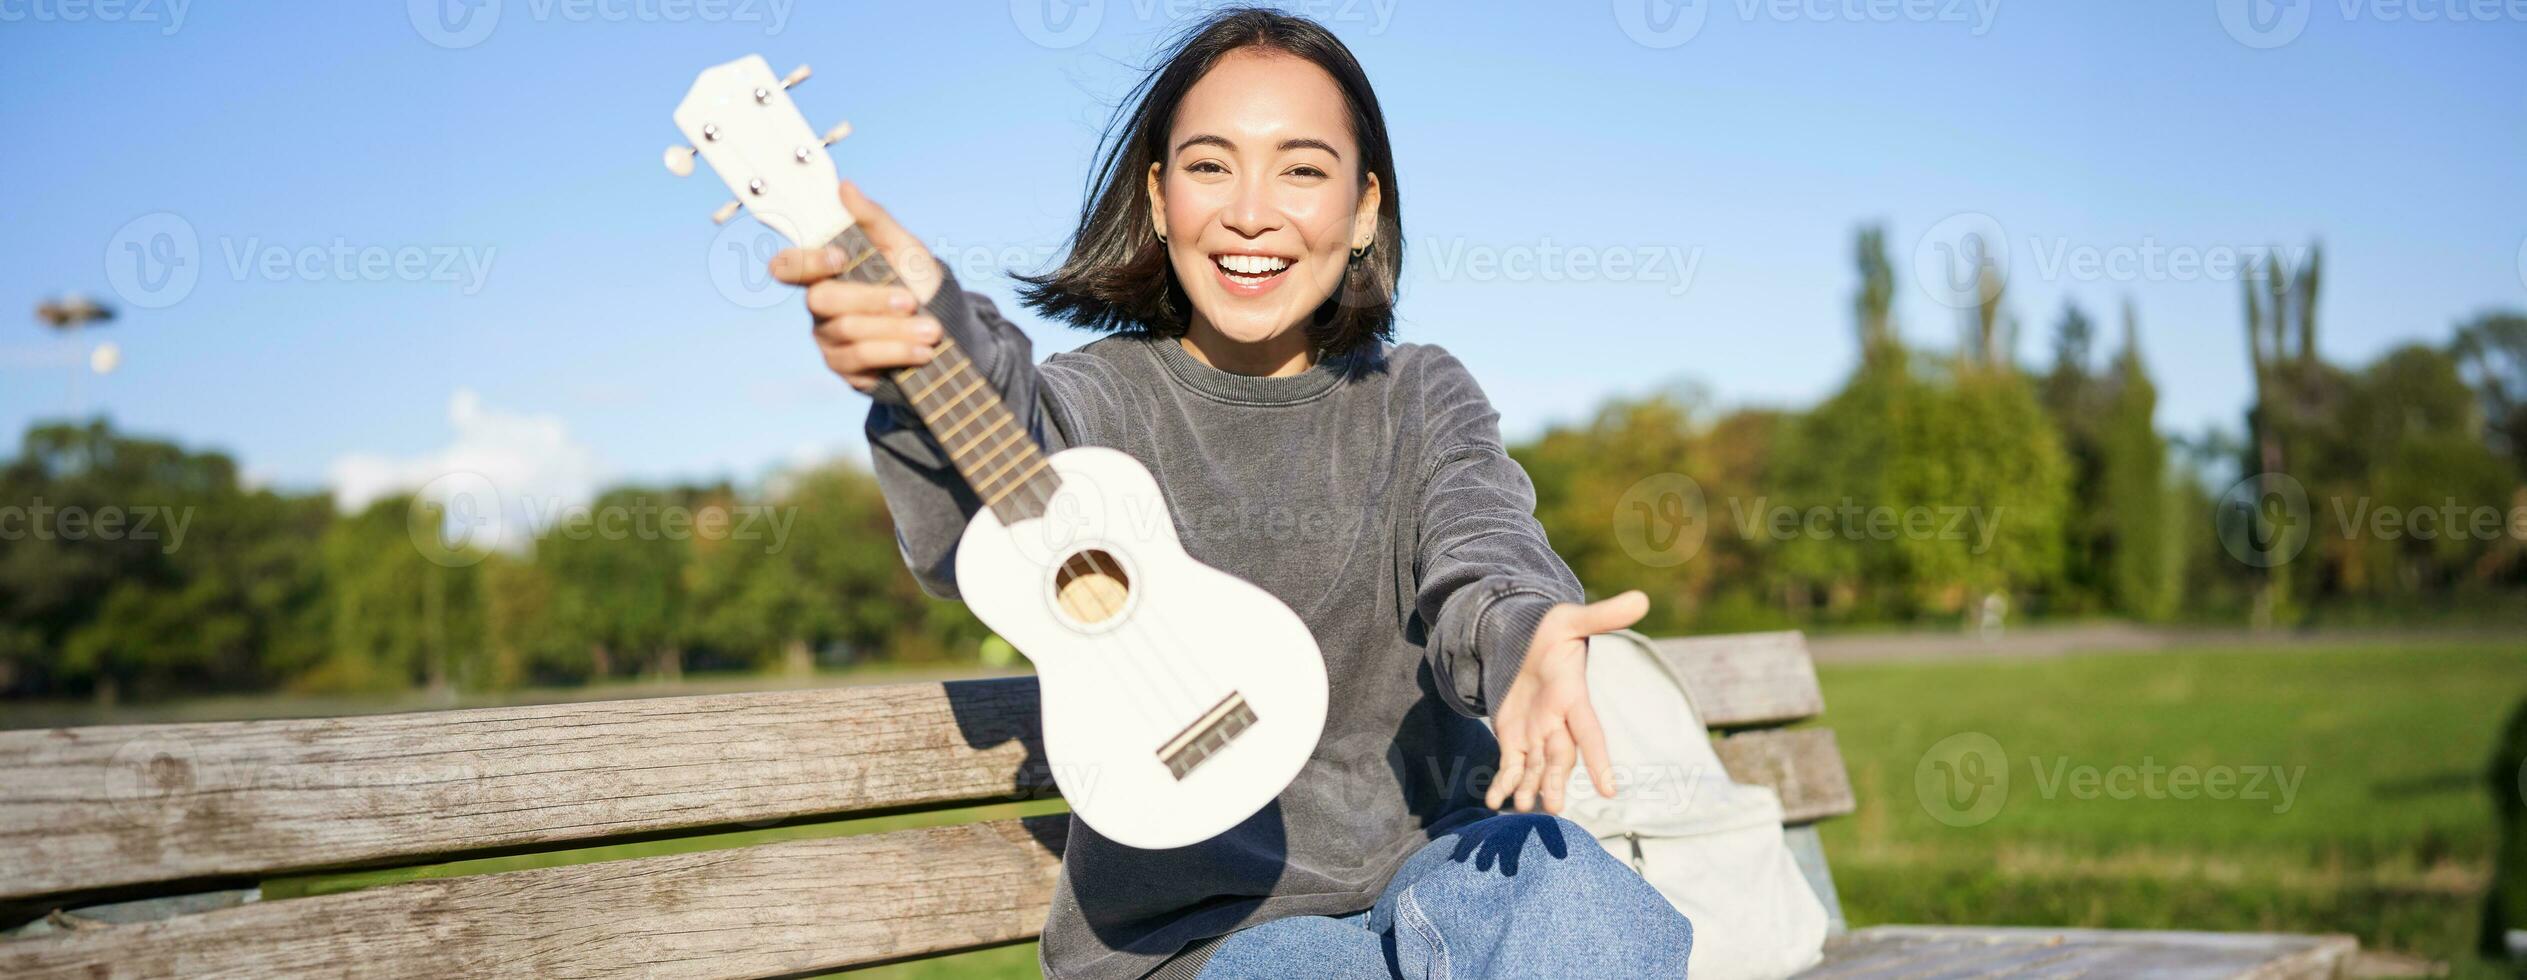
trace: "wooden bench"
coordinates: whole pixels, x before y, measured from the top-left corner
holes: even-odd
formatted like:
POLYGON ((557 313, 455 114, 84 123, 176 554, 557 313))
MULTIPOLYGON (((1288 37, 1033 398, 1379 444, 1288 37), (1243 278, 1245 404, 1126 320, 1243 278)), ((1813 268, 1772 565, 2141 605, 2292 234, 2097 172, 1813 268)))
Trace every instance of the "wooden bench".
MULTIPOLYGON (((266 896, 274 880, 326 870, 389 868, 852 817, 1049 798, 1033 678, 1014 678, 338 718, 0 731, 0 977, 73 977, 314 974, 752 977, 793 975, 1021 942, 1036 935, 1054 885, 1068 817, 1058 814, 836 836, 809 836, 679 853, 415 880, 305 897, 266 896)), ((2269 978, 2334 976, 2353 948, 2349 938, 1885 926, 1846 932, 1814 823, 1855 809, 1831 730, 1787 725, 1822 713, 1821 689, 1799 633, 1660 641, 1692 684, 1731 776, 1780 791, 1794 848, 1839 932, 1816 976, 2130 975, 2269 978)))

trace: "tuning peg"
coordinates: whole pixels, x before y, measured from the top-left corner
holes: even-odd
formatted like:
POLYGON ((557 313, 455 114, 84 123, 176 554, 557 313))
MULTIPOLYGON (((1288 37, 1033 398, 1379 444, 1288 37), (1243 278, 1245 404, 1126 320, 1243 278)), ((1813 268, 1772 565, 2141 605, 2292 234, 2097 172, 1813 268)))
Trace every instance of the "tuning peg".
POLYGON ((792 88, 810 77, 811 71, 808 65, 800 65, 783 77, 781 84, 784 89, 792 88))
POLYGON ((830 146, 852 134, 853 129, 851 123, 845 121, 837 124, 826 133, 822 138, 823 145, 830 146))
POLYGON ((666 149, 664 156, 665 167, 672 174, 679 177, 690 176, 694 171, 694 159, 696 151, 692 147, 685 145, 673 145, 666 149))
POLYGON ((735 216, 741 208, 741 202, 732 198, 712 214, 712 221, 716 224, 724 224, 735 216))

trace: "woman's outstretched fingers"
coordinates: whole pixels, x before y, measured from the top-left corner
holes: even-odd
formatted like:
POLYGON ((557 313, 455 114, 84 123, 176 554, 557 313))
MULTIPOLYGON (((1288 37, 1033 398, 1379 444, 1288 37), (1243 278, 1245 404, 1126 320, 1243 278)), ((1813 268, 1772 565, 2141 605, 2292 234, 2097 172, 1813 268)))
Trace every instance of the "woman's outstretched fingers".
POLYGON ((1525 752, 1525 766, 1515 794, 1515 804, 1517 809, 1523 812, 1532 812, 1537 809, 1538 796, 1546 771, 1545 737, 1540 730, 1530 735, 1525 752))
POLYGON ((1501 746, 1501 766, 1484 795, 1486 808, 1497 810, 1502 809, 1523 776, 1525 769, 1525 763, 1521 752, 1512 746, 1518 744, 1503 739, 1501 746))
POLYGON ((1544 749, 1547 761, 1541 783, 1542 802, 1545 812, 1558 814, 1564 807, 1568 782, 1574 766, 1575 756, 1573 741, 1566 728, 1557 727, 1547 737, 1544 749))
POLYGON ((1601 798, 1613 799, 1617 791, 1603 729, 1589 701, 1583 700, 1571 709, 1568 725, 1594 789, 1601 798))

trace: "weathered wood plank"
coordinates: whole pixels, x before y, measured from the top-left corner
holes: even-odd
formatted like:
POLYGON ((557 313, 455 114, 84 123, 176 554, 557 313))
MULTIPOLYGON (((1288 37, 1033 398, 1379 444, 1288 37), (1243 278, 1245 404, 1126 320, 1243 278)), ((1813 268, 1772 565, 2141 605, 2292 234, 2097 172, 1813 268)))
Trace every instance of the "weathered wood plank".
POLYGON ((0 732, 0 900, 168 881, 228 878, 714 827, 766 824, 784 819, 873 809, 1043 797, 1056 792, 1042 761, 1036 682, 1030 677, 322 719, 0 732))
POLYGON ((411 977, 488 976, 734 978, 792 974, 1020 940, 1039 930, 1057 877, 1067 815, 860 836, 786 841, 715 851, 417 882, 326 896, 265 902, 153 922, 97 928, 0 943, 0 975, 23 978, 362 976, 411 977))
POLYGON ((1802 634, 1798 630, 1766 633, 1659 639, 1653 642, 1659 656, 1681 675, 1692 690, 1696 707, 1707 727, 1725 728, 1783 724, 1815 716, 1825 711, 1821 689, 1802 634))
POLYGON ((1734 781, 1773 787, 1782 799, 1785 823, 1798 824, 1854 812, 1856 799, 1830 728, 1802 728, 1737 733, 1718 739, 1715 748, 1722 764, 1734 781))
POLYGON ((2329 980, 2358 947, 2350 936, 1987 927, 1882 926, 1853 931, 1828 942, 1825 962, 1800 976, 1814 980, 2016 977, 2145 976, 2173 980, 2329 980))

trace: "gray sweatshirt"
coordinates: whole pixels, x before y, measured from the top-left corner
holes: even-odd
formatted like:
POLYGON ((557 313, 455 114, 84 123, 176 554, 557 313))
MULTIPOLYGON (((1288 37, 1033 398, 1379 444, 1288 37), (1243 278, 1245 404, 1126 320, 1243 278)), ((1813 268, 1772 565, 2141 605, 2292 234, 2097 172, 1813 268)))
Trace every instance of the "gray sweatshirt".
MULTIPOLYGON (((985 299, 947 283, 929 307, 1046 450, 1092 445, 1123 450, 1149 469, 1166 492, 1182 543, 1194 558, 1265 588, 1303 618, 1323 653, 1331 690, 1326 727, 1314 756, 1273 804, 1218 838, 1159 852, 1123 847, 1074 818, 1040 950, 1047 976, 1097 980, 1194 974, 1219 935, 1292 915, 1346 914, 1370 907, 1402 861, 1434 837, 1489 814, 1480 797, 1498 763, 1497 743, 1479 720, 1516 676, 1537 622, 1556 603, 1581 601, 1578 581, 1546 543, 1528 476, 1503 450, 1494 409, 1462 364, 1437 346, 1407 344, 1325 358, 1301 375, 1268 378, 1231 374, 1200 363, 1171 338, 1117 334, 1035 365, 1027 338, 985 299)), ((954 598, 953 550, 977 502, 916 418, 892 392, 879 396, 866 423, 877 477, 893 514, 904 559, 930 593, 954 598)))

